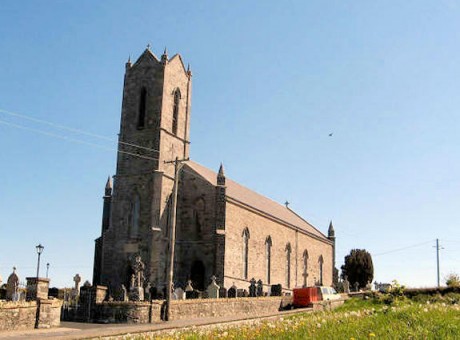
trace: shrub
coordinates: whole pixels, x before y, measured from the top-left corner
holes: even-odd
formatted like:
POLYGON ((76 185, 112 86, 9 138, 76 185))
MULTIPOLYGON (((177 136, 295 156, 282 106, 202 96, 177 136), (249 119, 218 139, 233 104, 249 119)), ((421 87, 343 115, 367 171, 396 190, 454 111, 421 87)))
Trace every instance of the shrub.
POLYGON ((449 287, 460 287, 460 278, 458 274, 452 273, 448 275, 447 275, 445 279, 446 285, 449 287))

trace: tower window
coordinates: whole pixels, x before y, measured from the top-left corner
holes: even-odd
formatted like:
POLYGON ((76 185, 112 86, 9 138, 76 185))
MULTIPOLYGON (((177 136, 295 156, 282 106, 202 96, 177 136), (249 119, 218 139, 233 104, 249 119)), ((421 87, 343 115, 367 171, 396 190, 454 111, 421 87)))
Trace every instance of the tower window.
POLYGON ((308 274, 308 252, 306 249, 303 254, 303 286, 306 287, 308 286, 308 280, 307 282, 308 274))
POLYGON ((146 105, 146 102, 147 92, 145 87, 144 86, 141 90, 139 104, 139 108, 138 119, 137 128, 140 129, 144 128, 145 126, 146 105))
POLYGON ((323 284, 323 265, 324 259, 323 261, 323 257, 322 254, 319 258, 318 262, 319 264, 319 285, 322 286, 323 284))
POLYGON ((245 228, 242 235, 243 239, 243 275, 244 279, 248 280, 248 254, 249 246, 248 248, 249 237, 250 237, 248 228, 245 228))
POLYGON ((289 242, 286 246, 285 253, 286 251, 286 285, 289 289, 290 288, 291 274, 291 246, 289 242))
POLYGON ((177 135, 178 124, 179 112, 179 105, 181 97, 181 94, 179 89, 176 89, 174 92, 174 100, 173 111, 172 126, 172 130, 173 134, 177 135))
POLYGON ((132 203, 131 210, 131 221, 130 236, 134 238, 138 237, 139 235, 139 227, 140 207, 140 200, 139 195, 136 194, 132 203))
POLYGON ((271 282, 271 253, 272 241, 270 236, 269 235, 266 239, 265 243, 266 263, 266 278, 267 284, 270 284, 271 282))

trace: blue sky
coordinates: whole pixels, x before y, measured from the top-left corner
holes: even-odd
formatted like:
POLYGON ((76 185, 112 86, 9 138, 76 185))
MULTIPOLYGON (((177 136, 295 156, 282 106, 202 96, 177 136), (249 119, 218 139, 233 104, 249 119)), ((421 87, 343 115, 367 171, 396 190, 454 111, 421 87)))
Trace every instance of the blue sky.
POLYGON ((227 176, 281 203, 288 200, 293 208, 325 233, 331 219, 337 234, 337 267, 351 248, 365 248, 373 254, 376 281, 397 280, 411 286, 433 286, 436 282, 435 238, 441 239, 441 276, 459 271, 460 241, 460 157, 459 153, 460 103, 460 2, 455 0, 423 1, 336 1, 77 1, 47 1, 45 5, 32 1, 2 1, 0 8, 0 234, 0 274, 5 281, 15 264, 22 278, 35 275, 36 259, 35 247, 40 241, 45 247, 41 263, 50 263, 51 285, 70 286, 75 273, 91 281, 94 241, 100 234, 104 181, 115 172, 115 142, 119 126, 124 65, 130 54, 135 60, 148 45, 159 56, 166 45, 170 55, 180 53, 193 69, 191 155, 194 160, 216 170, 222 160, 227 176), (75 133, 2 112, 12 112, 110 138, 106 140, 75 133), (101 147, 52 137, 50 133, 95 144, 101 147))

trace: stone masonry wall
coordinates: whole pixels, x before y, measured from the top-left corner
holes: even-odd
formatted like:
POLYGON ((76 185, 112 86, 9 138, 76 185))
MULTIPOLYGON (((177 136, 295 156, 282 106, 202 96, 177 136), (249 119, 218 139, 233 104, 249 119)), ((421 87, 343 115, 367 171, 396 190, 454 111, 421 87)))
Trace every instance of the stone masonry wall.
POLYGON ((0 303, 0 331, 3 331, 31 329, 35 328, 36 315, 37 305, 35 301, 29 302, 14 302, 0 303))
POLYGON ((237 316, 259 316, 278 312, 282 306, 283 297, 262 297, 258 298, 206 299, 175 301, 171 301, 170 314, 171 320, 187 319, 191 319, 207 317, 237 316))
POLYGON ((142 324, 156 322, 161 322, 161 311, 162 301, 149 303, 147 302, 105 302, 94 305, 95 311, 94 320, 97 322, 120 323, 138 323, 142 324))
POLYGON ((272 238, 271 257, 271 267, 270 284, 281 284, 284 290, 288 288, 286 284, 286 244, 291 243, 290 278, 290 289, 303 286, 303 254, 306 249, 308 253, 307 270, 307 285, 315 285, 314 279, 319 280, 319 257, 323 256, 323 285, 332 285, 332 245, 296 231, 280 223, 228 201, 227 206, 227 213, 225 242, 225 274, 224 285, 227 289, 234 283, 239 288, 248 289, 250 278, 261 279, 267 290, 266 259, 265 241, 268 236, 272 238), (243 276, 243 246, 242 233, 245 228, 249 229, 248 277, 246 281, 243 276))
POLYGON ((36 325, 37 328, 46 328, 59 327, 60 325, 61 312, 62 302, 61 300, 48 300, 41 299, 39 302, 39 310, 38 319, 36 325))
POLYGON ((184 289, 186 283, 189 278, 193 280, 199 278, 191 274, 191 270, 195 261, 201 261, 204 266, 204 274, 201 280, 202 287, 199 287, 198 282, 192 282, 193 287, 203 289, 210 283, 210 277, 216 274, 215 261, 215 187, 200 177, 194 175, 192 170, 185 168, 181 176, 178 207, 176 239, 175 274, 175 281, 176 287, 180 286, 184 289))
POLYGON ((36 301, 24 302, 12 302, 0 303, 0 331, 23 330, 28 329, 58 327, 60 324, 60 320, 62 301, 60 300, 46 300, 42 299, 37 303, 36 301), (38 313, 37 312, 37 307, 39 308, 38 313))

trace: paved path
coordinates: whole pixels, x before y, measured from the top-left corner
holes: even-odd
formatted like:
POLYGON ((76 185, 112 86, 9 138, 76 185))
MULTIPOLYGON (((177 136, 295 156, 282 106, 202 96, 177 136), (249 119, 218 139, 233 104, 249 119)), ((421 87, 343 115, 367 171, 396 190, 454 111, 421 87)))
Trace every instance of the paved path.
POLYGON ((218 317, 212 318, 205 318, 186 320, 178 320, 167 322, 148 324, 96 324, 69 322, 61 322, 61 327, 49 329, 39 329, 20 331, 6 331, 0 332, 0 339, 12 339, 16 340, 23 339, 57 339, 61 340, 80 339, 87 339, 103 337, 108 337, 147 332, 164 331, 176 329, 180 329, 194 326, 199 327, 216 325, 221 324, 238 324, 257 319, 274 319, 293 314, 304 312, 311 312, 313 309, 308 308, 304 309, 299 309, 291 311, 283 311, 276 314, 264 315, 259 317, 253 318, 245 316, 218 317))

